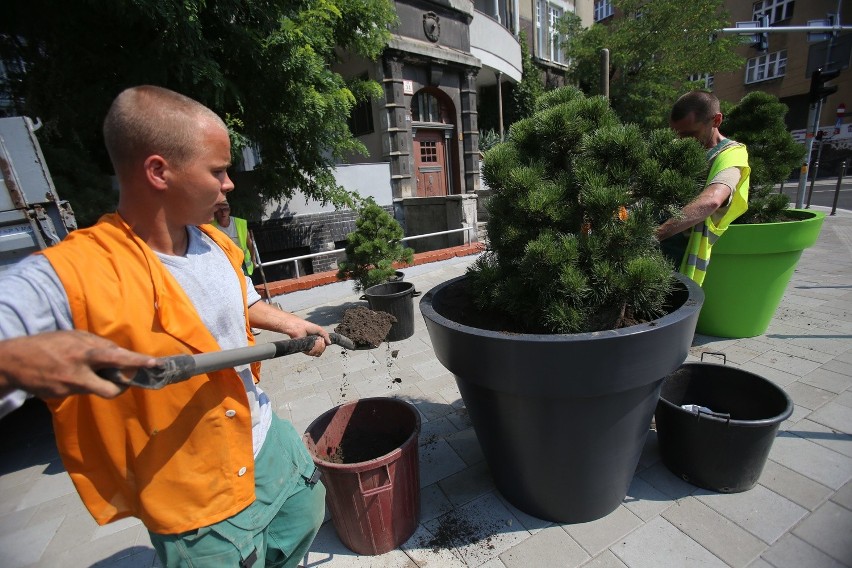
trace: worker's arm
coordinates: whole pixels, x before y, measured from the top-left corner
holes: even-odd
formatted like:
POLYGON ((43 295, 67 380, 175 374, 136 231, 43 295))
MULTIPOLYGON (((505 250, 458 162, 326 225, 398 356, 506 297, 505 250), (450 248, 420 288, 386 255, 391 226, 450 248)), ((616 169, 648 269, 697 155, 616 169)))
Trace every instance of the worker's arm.
POLYGON ((656 239, 661 241, 690 228, 702 222, 720 208, 729 203, 732 193, 731 187, 722 183, 712 183, 704 189, 700 195, 682 209, 682 215, 677 218, 671 218, 656 228, 656 239))
POLYGON ((139 367, 153 367, 156 363, 155 358, 123 349, 112 342, 89 333, 78 331, 56 331, 0 341, 0 397, 6 396, 17 388, 43 398, 60 397, 76 394, 90 393, 109 398, 115 397, 126 388, 99 377, 94 371, 107 367, 124 369, 131 377, 139 367))
POLYGON ((257 301, 248 308, 250 326, 285 334, 292 338, 304 337, 308 335, 318 335, 322 338, 317 340, 312 349, 306 352, 308 355, 319 356, 331 342, 328 332, 318 325, 314 324, 295 315, 276 308, 262 301, 257 301))

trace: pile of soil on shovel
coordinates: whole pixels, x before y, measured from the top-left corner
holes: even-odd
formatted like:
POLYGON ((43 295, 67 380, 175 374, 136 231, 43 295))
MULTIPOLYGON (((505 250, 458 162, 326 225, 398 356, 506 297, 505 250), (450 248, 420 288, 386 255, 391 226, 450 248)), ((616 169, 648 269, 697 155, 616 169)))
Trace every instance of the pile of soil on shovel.
POLYGON ((348 309, 344 312, 342 322, 335 328, 335 332, 349 338, 358 346, 368 346, 372 348, 378 347, 386 338, 392 326, 398 320, 392 315, 384 312, 374 311, 364 307, 360 306, 348 309))
POLYGON ((347 428, 338 446, 334 448, 328 448, 326 456, 319 456, 325 461, 338 464, 353 464, 372 460, 383 456, 400 447, 406 440, 407 436, 403 435, 384 432, 372 432, 355 428, 347 428))

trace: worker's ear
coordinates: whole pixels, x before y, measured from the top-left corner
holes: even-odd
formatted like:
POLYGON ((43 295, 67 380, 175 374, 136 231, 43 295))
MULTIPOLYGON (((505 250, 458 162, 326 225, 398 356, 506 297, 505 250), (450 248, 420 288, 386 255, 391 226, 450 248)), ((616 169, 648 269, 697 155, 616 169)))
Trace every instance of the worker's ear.
POLYGON ((712 124, 714 128, 718 128, 721 124, 723 119, 723 114, 721 113, 716 113, 713 118, 712 120, 712 124))
POLYGON ((146 179, 151 186, 160 190, 164 190, 168 187, 167 174, 169 165, 166 159, 159 155, 150 155, 144 162, 143 166, 146 179))

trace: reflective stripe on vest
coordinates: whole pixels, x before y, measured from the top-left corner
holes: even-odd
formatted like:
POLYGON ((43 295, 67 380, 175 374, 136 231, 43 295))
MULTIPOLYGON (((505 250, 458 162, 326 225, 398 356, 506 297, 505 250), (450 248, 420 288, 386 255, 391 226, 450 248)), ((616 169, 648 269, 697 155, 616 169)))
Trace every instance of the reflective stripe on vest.
POLYGON ((705 187, 719 172, 732 166, 740 169, 741 175, 727 211, 716 224, 711 216, 692 228, 685 254, 679 271, 700 285, 703 283, 710 260, 712 247, 724 233, 732 222, 746 211, 748 207, 748 197, 750 170, 747 151, 745 146, 736 142, 732 142, 721 151, 713 160, 705 187))

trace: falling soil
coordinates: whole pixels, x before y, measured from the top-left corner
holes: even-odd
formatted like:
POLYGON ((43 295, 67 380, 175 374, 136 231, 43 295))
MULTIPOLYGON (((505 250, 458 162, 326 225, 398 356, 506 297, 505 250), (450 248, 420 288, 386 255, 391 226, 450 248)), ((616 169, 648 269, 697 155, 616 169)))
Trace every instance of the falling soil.
POLYGON ((326 455, 321 457, 325 461, 338 464, 352 464, 364 462, 379 458, 402 446, 407 437, 404 433, 372 432, 355 428, 347 428, 338 447, 327 447, 326 455))
POLYGON ((386 338, 392 326, 398 320, 392 315, 384 312, 374 311, 364 307, 360 306, 348 309, 344 312, 342 322, 335 328, 335 332, 349 338, 358 346, 378 347, 386 338))

